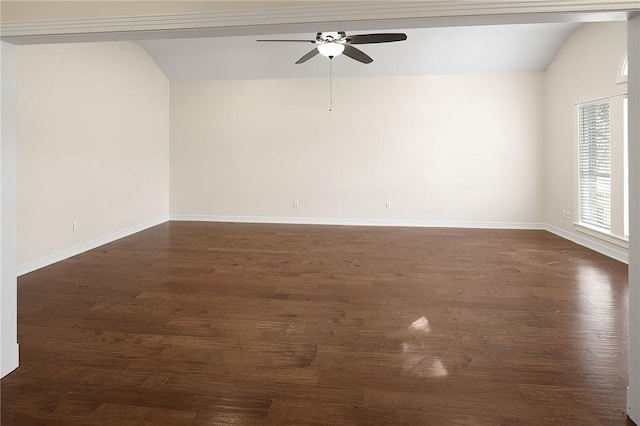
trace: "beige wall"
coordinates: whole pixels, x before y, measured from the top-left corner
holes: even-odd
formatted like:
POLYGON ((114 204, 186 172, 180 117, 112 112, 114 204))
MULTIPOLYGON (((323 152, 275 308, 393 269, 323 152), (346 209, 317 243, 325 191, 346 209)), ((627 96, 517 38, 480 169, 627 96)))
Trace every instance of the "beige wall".
POLYGON ((22 265, 69 250, 134 227, 168 217, 169 84, 165 76, 142 48, 131 42, 114 43, 20 46, 18 50, 17 68, 18 198, 18 264, 22 265), (77 233, 71 226, 77 221, 77 233))
MULTIPOLYGON (((543 185, 545 212, 544 221, 554 227, 566 237, 575 237, 597 242, 618 251, 627 251, 619 247, 609 245, 601 240, 596 240, 585 234, 577 233, 573 223, 576 219, 577 211, 577 133, 575 102, 613 93, 620 90, 617 79, 621 63, 626 51, 626 22, 612 22, 583 25, 572 34, 547 70, 545 78, 545 137, 543 171, 544 180, 543 185), (562 210, 571 211, 571 219, 567 220, 562 218, 562 210)), ((621 160, 613 157, 612 162, 621 160)), ((619 167, 618 163, 611 167, 619 167)))
POLYGON ((339 79, 334 81, 334 112, 329 112, 328 79, 289 80, 174 82, 171 89, 171 215, 193 215, 268 218, 344 218, 386 220, 450 221, 458 223, 536 223, 541 221, 539 171, 543 82, 542 73, 397 77, 339 79), (293 200, 299 200, 300 208, 293 208, 293 200), (391 202, 391 210, 384 209, 387 201, 391 202))

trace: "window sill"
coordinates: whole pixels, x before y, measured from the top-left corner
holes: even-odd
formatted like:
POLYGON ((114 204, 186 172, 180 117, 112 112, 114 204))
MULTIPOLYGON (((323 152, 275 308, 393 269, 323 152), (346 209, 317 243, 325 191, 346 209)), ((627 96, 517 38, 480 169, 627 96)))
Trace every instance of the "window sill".
POLYGON ((575 229, 580 232, 602 240, 615 245, 628 249, 628 239, 621 237, 615 236, 606 232, 590 226, 577 223, 574 223, 575 229))

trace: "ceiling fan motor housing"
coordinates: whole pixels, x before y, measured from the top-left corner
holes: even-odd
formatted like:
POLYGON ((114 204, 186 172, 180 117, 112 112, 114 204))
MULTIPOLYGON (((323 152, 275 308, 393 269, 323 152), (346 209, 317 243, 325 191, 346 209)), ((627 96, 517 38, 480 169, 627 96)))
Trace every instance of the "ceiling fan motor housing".
POLYGON ((316 36, 316 43, 320 44, 321 43, 328 43, 335 42, 342 43, 346 41, 346 33, 342 31, 338 32, 318 32, 316 36))

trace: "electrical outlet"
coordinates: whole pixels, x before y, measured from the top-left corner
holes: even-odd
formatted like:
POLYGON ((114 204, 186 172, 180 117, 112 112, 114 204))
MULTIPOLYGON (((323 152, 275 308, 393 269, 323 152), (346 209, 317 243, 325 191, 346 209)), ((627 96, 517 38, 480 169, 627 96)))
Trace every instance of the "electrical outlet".
POLYGON ((73 232, 77 232, 78 228, 78 225, 76 221, 73 221, 72 224, 72 230, 73 232))
POLYGON ((294 200, 293 202, 293 206, 294 208, 298 208, 299 206, 299 202, 298 200, 294 200))
POLYGON ((385 208, 388 210, 392 209, 391 208, 391 202, 387 201, 385 204, 385 208))

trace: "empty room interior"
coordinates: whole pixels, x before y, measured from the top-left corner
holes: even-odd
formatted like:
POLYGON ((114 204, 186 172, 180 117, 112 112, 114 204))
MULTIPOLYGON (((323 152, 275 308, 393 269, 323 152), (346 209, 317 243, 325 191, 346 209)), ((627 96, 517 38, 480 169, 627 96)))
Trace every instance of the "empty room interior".
POLYGON ((489 2, 114 2, 2 1, 2 64, 1 227, 1 425, 94 424, 212 425, 217 424, 383 424, 450 425, 531 424, 630 425, 640 422, 640 5, 637 1, 489 2))

